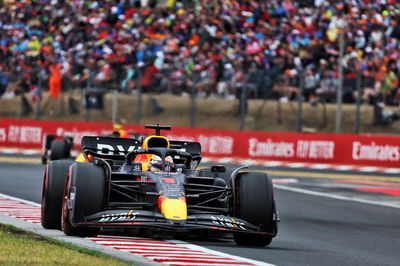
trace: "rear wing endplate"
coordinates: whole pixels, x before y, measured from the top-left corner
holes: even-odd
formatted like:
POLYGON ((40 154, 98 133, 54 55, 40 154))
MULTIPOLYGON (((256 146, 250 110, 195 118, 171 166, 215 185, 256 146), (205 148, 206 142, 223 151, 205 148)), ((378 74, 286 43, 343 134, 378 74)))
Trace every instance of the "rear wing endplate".
POLYGON ((172 140, 170 142, 170 148, 175 149, 179 149, 188 153, 192 155, 192 160, 195 160, 200 161, 201 157, 201 144, 198 142, 177 141, 172 140))

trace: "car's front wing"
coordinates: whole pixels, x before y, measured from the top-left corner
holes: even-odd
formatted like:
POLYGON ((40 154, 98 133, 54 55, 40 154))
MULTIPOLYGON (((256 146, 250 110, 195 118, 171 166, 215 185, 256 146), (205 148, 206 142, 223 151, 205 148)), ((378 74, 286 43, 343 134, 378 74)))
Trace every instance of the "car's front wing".
POLYGON ((256 226, 242 219, 218 214, 201 214, 189 215, 187 220, 168 220, 164 218, 162 214, 147 210, 108 210, 84 217, 83 221, 72 223, 75 226, 119 228, 131 228, 135 227, 140 228, 147 228, 160 229, 172 232, 188 232, 198 230, 217 230, 231 232, 238 232, 270 235, 274 236, 275 232, 263 232, 256 226))

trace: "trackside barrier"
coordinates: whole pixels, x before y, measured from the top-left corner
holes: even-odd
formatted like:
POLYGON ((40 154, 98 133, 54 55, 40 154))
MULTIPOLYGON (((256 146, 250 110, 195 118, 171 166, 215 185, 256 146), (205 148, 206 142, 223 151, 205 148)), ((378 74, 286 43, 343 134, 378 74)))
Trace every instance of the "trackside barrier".
MULTIPOLYGON (((259 132, 251 131, 233 131, 180 127, 173 127, 171 131, 164 131, 165 135, 171 139, 178 140, 197 141, 201 143, 203 155, 218 158, 239 158, 261 160, 296 162, 319 163, 375 166, 400 168, 400 135, 340 134, 259 132)), ((79 147, 81 138, 86 135, 103 135, 111 133, 113 123, 40 121, 34 120, 6 119, 1 118, 0 123, 0 146, 5 147, 30 148, 41 148, 44 134, 55 134, 74 137, 74 147, 79 147)), ((140 134, 153 134, 152 130, 144 129, 144 125, 126 125, 126 130, 140 134)))

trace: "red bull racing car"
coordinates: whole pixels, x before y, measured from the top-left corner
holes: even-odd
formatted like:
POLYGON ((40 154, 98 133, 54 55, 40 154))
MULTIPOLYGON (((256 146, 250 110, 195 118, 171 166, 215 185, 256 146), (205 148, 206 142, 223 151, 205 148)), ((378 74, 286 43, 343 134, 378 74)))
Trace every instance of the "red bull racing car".
POLYGON ((170 140, 160 134, 160 130, 169 130, 170 126, 148 125, 147 128, 155 129, 156 133, 147 137, 142 141, 134 139, 86 136, 82 138, 82 151, 88 161, 83 163, 69 160, 57 160, 48 162, 44 176, 42 199, 42 227, 50 229, 61 229, 65 234, 81 236, 98 234, 101 228, 118 228, 131 229, 136 228, 166 232, 186 233, 196 231, 216 231, 233 233, 235 242, 239 245, 267 246, 277 234, 278 215, 274 199, 271 179, 265 173, 247 171, 245 167, 238 168, 227 176, 225 166, 213 166, 208 169, 197 169, 201 159, 201 143, 170 140))

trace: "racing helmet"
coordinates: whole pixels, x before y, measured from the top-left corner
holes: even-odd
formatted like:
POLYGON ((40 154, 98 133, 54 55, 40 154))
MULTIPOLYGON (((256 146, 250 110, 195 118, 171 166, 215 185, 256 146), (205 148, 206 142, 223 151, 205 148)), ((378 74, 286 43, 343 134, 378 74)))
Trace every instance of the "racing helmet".
POLYGON ((113 124, 113 134, 112 132, 111 136, 122 138, 130 138, 130 136, 128 132, 123 128, 123 125, 119 124, 113 124))
POLYGON ((171 156, 166 156, 164 164, 160 156, 155 155, 152 155, 149 162, 149 168, 148 166, 149 171, 163 171, 163 167, 164 168, 164 172, 174 172, 176 169, 175 165, 171 156))

